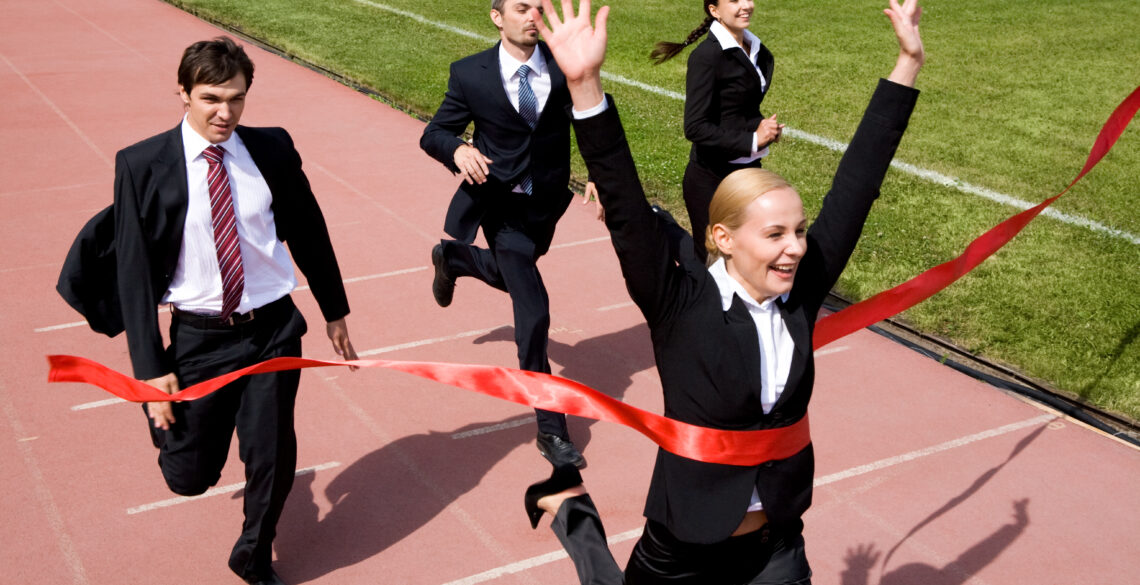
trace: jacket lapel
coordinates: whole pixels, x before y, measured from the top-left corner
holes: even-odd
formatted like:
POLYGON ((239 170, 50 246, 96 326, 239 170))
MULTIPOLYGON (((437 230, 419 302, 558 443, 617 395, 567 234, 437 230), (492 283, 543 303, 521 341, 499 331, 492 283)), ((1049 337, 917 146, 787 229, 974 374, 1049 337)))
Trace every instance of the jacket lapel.
POLYGON ((739 361, 744 367, 744 380, 748 381, 750 391, 754 393, 758 401, 762 390, 762 357, 756 325, 743 300, 738 296, 734 294, 732 303, 729 309, 725 314, 726 325, 740 352, 739 361))
POLYGON ((188 202, 188 184, 185 155, 181 132, 181 124, 166 133, 166 140, 161 149, 156 155, 151 165, 153 172, 152 177, 161 177, 159 193, 163 199, 169 199, 165 206, 181 210, 181 217, 177 217, 172 224, 180 226, 184 225, 185 213, 188 202))
MULTIPOLYGON (((558 66, 551 52, 545 43, 540 42, 537 47, 546 62, 547 70, 550 76, 550 94, 548 97, 546 105, 540 115, 539 124, 542 124, 542 119, 546 117, 550 111, 557 108, 548 107, 554 102, 553 98, 557 92, 566 87, 565 77, 558 66)), ((566 112, 556 112, 552 115, 564 116, 566 112)))
POLYGON ((512 104, 502 81, 501 64, 499 57, 501 41, 485 53, 486 57, 481 65, 484 70, 482 77, 489 86, 489 89, 498 105, 517 126, 529 129, 529 125, 512 104))
POLYGON ((806 368, 807 361, 811 356, 812 351, 810 326, 799 304, 788 304, 777 299, 777 306, 794 345, 794 350, 787 380, 783 392, 777 401, 774 409, 786 402, 796 393, 806 368))

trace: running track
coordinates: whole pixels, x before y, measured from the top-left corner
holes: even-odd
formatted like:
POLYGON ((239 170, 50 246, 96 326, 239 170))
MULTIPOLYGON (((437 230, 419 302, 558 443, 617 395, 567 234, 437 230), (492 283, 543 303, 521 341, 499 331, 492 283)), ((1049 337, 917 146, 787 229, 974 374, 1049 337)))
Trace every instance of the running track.
MULTIPOLYGON (((0 385, 0 484, 6 528, 0 535, 0 583, 239 583, 224 564, 240 525, 241 465, 228 466, 217 489, 198 499, 174 498, 161 481, 138 406, 114 402, 90 386, 45 384, 45 353, 78 353, 129 372, 124 340, 108 340, 87 330, 53 290, 60 263, 77 229, 110 200, 114 151, 179 122, 174 73, 182 48, 219 31, 156 0, 5 0, 0 3, 0 81, 6 104, 0 112, 0 293, 3 346, 0 385)), ((1140 452, 938 365, 869 332, 860 332, 818 352, 819 377, 812 415, 818 460, 816 502, 806 518, 809 555, 818 584, 1136 583, 1140 567, 1135 527, 1140 521, 1140 452)), ((520 507, 522 488, 549 470, 535 450, 527 409, 391 372, 326 369, 304 371, 298 409, 299 473, 277 538, 278 570, 291 583, 354 584, 573 584, 573 569, 549 530, 530 531, 520 507)), ((453 307, 439 310, 430 297, 429 253, 455 180, 416 147, 423 124, 279 57, 248 47, 258 70, 243 123, 289 127, 330 224, 354 312, 348 319, 355 347, 367 356, 514 365, 510 306, 504 294, 461 280, 453 307)), ((582 381, 640 407, 660 410, 660 396, 645 326, 625 294, 604 229, 575 206, 561 224, 553 251, 541 262, 553 305, 551 356, 556 373, 582 381)), ((585 475, 623 563, 637 533, 655 447, 634 431, 576 419, 571 429, 591 463, 585 475)), ((331 357, 312 297, 303 289, 294 295, 315 331, 306 338, 306 356, 331 357)))

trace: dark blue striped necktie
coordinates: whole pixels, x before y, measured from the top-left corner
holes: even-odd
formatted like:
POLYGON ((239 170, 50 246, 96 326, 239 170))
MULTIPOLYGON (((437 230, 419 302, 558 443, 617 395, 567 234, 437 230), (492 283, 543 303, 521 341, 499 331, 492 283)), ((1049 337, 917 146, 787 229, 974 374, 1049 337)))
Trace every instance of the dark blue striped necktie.
MULTIPOLYGON (((536 126, 538 120, 537 105, 538 107, 537 99, 529 83, 528 79, 531 69, 525 64, 518 69, 519 80, 518 101, 519 113, 532 129, 536 126)), ((520 183, 523 189, 528 195, 532 194, 533 189, 532 178, 528 172, 520 183)))

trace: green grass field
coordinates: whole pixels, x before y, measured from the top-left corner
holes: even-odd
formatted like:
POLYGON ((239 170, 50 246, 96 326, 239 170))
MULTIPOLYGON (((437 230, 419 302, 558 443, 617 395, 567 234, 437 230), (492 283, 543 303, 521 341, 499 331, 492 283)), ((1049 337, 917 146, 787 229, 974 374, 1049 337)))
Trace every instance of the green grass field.
MULTIPOLYGON (((998 3, 975 0, 927 1, 922 27, 929 60, 917 84, 924 91, 897 159, 1035 204, 1061 190, 1078 173, 1101 125, 1115 106, 1140 84, 1140 4, 1132 0, 1087 1, 1020 0, 998 3)), ((1041 216, 1010 244, 960 282, 903 315, 903 321, 1101 407, 1140 421, 1140 246, 1131 240, 1041 216)), ((370 88, 409 111, 429 117, 442 100, 450 62, 488 47, 496 32, 488 18, 489 0, 456 0, 434 3, 404 0, 168 0, 181 7, 259 39, 370 88), (484 37, 477 39, 441 28, 440 24, 484 37)), ((897 49, 880 0, 818 0, 808 3, 758 3, 752 29, 776 55, 776 70, 763 110, 798 130, 846 143, 878 78, 890 72, 897 49)), ((957 255, 972 239, 1018 210, 893 170, 866 228, 863 241, 839 285, 839 292, 861 300, 957 255)), ((662 66, 652 67, 645 57, 656 40, 681 40, 703 17, 698 4, 691 0, 611 0, 610 41, 606 72, 683 94, 686 54, 662 66)), ((682 217, 680 185, 689 146, 681 134, 683 102, 624 84, 607 82, 619 105, 642 176, 652 196, 682 217)), ((1053 207, 1137 237, 1140 219, 1133 206, 1140 163, 1140 128, 1133 126, 1099 167, 1053 207)), ((797 185, 812 216, 825 192, 840 154, 803 140, 787 139, 775 147, 766 165, 797 185)))

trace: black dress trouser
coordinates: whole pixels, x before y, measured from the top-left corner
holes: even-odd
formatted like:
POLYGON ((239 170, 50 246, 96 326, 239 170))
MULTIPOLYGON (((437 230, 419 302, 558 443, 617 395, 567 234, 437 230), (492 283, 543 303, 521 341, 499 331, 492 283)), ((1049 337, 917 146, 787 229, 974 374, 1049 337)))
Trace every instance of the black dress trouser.
MULTIPOLYGON (((185 496, 201 494, 218 482, 236 429, 240 458, 245 465, 244 514, 243 530, 232 551, 228 566, 238 575, 251 581, 267 577, 272 557, 272 544, 279 518, 295 476, 297 449, 294 422, 294 408, 300 375, 296 370, 246 376, 207 396, 193 401, 172 404, 175 421, 167 432, 149 425, 155 445, 160 449, 158 462, 169 489, 185 496)), ((181 388, 275 357, 299 357, 306 323, 288 296, 257 310, 253 321, 233 326, 222 326, 185 322, 175 315, 170 326, 171 345, 168 349, 173 359, 181 388)))
POLYGON ((706 232, 709 222, 709 206, 721 181, 733 171, 745 168, 761 168, 761 158, 751 163, 740 165, 726 164, 720 169, 715 170, 693 160, 687 164, 683 178, 683 196, 690 221, 696 255, 703 261, 707 260, 706 232))
MULTIPOLYGON (((512 302, 515 335, 520 369, 550 374, 551 370, 548 358, 548 342, 550 322, 550 306, 548 294, 536 264, 539 256, 534 241, 520 230, 504 225, 490 234, 489 250, 451 240, 442 240, 450 274, 454 276, 468 276, 476 278, 497 289, 508 293, 512 302)), ((535 408, 538 431, 569 439, 565 414, 535 408)))
POLYGON ((552 528, 574 563, 582 585, 810 585, 811 571, 806 559, 801 530, 776 531, 767 525, 757 531, 711 544, 686 543, 676 539, 665 526, 651 520, 646 523, 643 534, 636 544, 624 574, 618 567, 607 545, 604 528, 589 494, 565 500, 552 523, 552 528))

